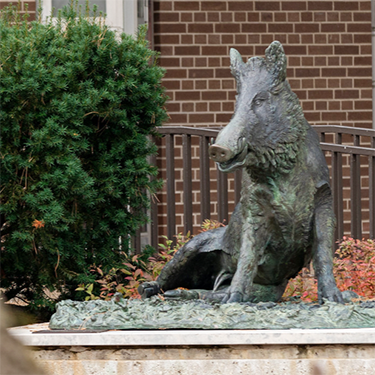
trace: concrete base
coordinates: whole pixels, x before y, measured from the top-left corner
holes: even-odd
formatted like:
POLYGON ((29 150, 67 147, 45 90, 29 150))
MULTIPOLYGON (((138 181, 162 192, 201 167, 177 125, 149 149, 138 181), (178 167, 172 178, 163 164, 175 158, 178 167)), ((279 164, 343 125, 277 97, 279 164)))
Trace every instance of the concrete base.
POLYGON ((47 325, 35 325, 10 329, 10 333, 31 349, 35 360, 50 375, 105 375, 130 374, 134 375, 149 374, 155 375, 174 374, 188 375, 207 374, 252 374, 267 375, 306 374, 317 375, 321 374, 360 375, 374 374, 375 364, 375 328, 366 329, 308 330, 213 330, 207 331, 195 330, 141 331, 112 331, 97 333, 40 333, 47 329, 47 325))

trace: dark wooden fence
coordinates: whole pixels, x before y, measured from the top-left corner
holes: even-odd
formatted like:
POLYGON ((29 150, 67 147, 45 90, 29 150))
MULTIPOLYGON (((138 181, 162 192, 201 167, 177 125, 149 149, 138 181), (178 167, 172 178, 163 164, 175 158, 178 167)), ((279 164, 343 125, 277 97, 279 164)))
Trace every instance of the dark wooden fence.
MULTIPOLYGON (((336 239, 342 238, 344 234, 350 235, 355 238, 361 238, 364 231, 370 239, 375 237, 375 130, 336 126, 319 125, 313 127, 320 136, 321 146, 326 155, 327 161, 330 168, 335 212, 337 218, 336 239)), ((210 141, 215 138, 220 130, 185 127, 163 127, 157 130, 162 134, 165 150, 162 155, 165 159, 166 199, 166 208, 167 222, 165 235, 172 239, 176 232, 176 215, 175 152, 175 138, 182 137, 183 209, 183 223, 184 233, 192 232, 193 226, 193 214, 197 214, 193 210, 192 187, 192 137, 199 137, 199 158, 200 216, 201 222, 211 217, 210 209, 211 205, 210 174, 210 162, 208 156, 208 149, 210 141)), ((228 175, 217 171, 217 217, 218 221, 228 220, 229 216, 228 207, 228 175)), ((152 205, 150 214, 151 222, 149 233, 151 245, 157 248, 159 232, 158 214, 160 203, 154 199, 152 205)), ((241 171, 234 173, 234 199, 237 203, 240 197, 241 179, 241 171)), ((139 231, 135 239, 134 244, 139 252, 141 244, 139 231)), ((155 156, 152 162, 156 165, 157 161, 155 156)))

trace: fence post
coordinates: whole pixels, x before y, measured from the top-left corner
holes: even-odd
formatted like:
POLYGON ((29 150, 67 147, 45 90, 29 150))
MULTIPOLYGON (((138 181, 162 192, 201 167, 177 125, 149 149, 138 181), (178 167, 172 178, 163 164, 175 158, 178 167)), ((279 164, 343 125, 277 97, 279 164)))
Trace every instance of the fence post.
POLYGON ((193 226, 192 219, 192 178, 191 147, 191 136, 186 134, 182 134, 183 154, 183 191, 184 213, 184 232, 187 233, 189 232, 192 233, 193 226))
POLYGON ((200 191, 201 201, 200 205, 201 215, 201 222, 207 219, 210 219, 210 172, 209 168, 208 147, 208 137, 202 135, 200 138, 200 191))
POLYGON ((175 212, 176 214, 175 205, 175 179, 174 156, 174 138, 172 134, 166 134, 166 154, 167 176, 167 235, 169 240, 174 240, 173 236, 176 234, 176 227, 175 212))

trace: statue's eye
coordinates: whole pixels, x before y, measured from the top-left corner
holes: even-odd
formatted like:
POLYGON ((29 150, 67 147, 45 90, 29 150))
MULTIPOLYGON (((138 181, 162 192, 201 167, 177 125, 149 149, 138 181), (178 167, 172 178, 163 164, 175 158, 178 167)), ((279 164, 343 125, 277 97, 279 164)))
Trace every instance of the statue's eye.
POLYGON ((265 100, 261 98, 258 98, 254 100, 253 103, 254 106, 258 107, 262 105, 263 105, 263 104, 265 100))

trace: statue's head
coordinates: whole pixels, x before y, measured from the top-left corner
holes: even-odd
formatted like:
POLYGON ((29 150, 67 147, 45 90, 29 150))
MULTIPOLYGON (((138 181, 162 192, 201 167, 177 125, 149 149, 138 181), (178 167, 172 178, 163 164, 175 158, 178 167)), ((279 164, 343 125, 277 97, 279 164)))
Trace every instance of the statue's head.
POLYGON ((287 59, 283 48, 280 42, 275 41, 265 50, 265 58, 259 57, 252 57, 245 64, 238 50, 230 49, 231 71, 237 82, 237 93, 235 111, 230 122, 219 134, 215 144, 210 147, 210 157, 218 163, 219 169, 225 172, 230 172, 243 166, 261 166, 266 167, 276 163, 271 150, 275 150, 282 144, 296 141, 300 136, 302 125, 296 126, 297 123, 304 123, 303 113, 296 96, 291 90, 286 78, 287 59))

